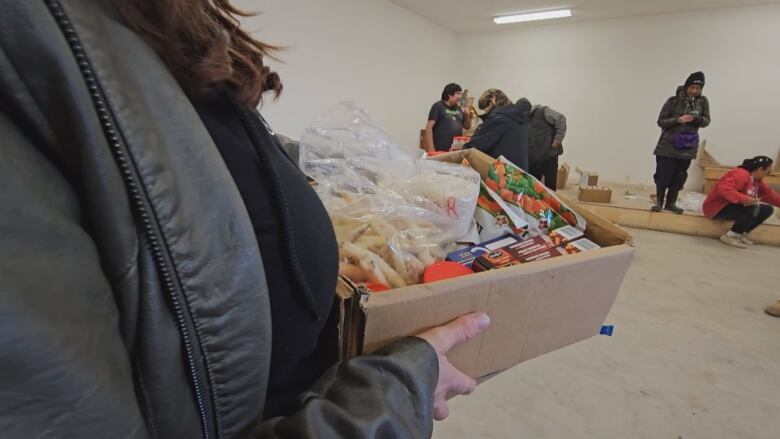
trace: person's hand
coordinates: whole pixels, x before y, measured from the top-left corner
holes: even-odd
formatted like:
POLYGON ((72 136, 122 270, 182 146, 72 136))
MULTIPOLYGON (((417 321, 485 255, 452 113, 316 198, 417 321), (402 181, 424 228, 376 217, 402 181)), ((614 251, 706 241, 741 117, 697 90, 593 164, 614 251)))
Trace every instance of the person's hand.
POLYGON ((559 149, 561 146, 561 141, 557 140, 554 140, 551 146, 552 149, 559 149))
POLYGON ((464 395, 472 393, 476 387, 475 380, 456 369, 448 360, 446 355, 452 348, 475 337, 484 331, 490 325, 490 319, 485 313, 465 315, 443 326, 437 327, 418 335, 418 337, 423 339, 433 346, 438 356, 439 368, 439 378, 435 393, 434 406, 434 419, 438 421, 446 419, 449 415, 449 408, 446 401, 449 396, 464 395))
POLYGON ((748 206, 756 206, 760 204, 760 200, 756 198, 752 198, 751 196, 750 200, 745 202, 745 205, 748 206))
POLYGON ((683 115, 678 118, 678 122, 681 123, 689 123, 694 121, 694 116, 690 115, 683 115))

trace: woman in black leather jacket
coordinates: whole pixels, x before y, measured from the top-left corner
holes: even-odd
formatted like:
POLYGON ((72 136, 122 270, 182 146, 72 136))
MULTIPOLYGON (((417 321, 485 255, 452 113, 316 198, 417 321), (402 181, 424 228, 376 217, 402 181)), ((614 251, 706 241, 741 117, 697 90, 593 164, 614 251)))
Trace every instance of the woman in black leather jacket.
POLYGON ((192 1, 0 0, 0 243, 0 426, 4 437, 249 438, 282 437, 425 437, 431 435, 433 418, 447 417, 446 395, 470 393, 475 382, 454 369, 444 357, 452 346, 476 335, 489 323, 485 315, 470 315, 367 356, 336 364, 322 343, 333 298, 337 259, 328 216, 300 173, 281 151, 274 135, 254 109, 265 92, 281 93, 281 80, 262 63, 273 47, 255 41, 239 29, 233 15, 241 13, 225 1, 192 1), (318 252, 306 254, 300 242, 315 240, 318 252))

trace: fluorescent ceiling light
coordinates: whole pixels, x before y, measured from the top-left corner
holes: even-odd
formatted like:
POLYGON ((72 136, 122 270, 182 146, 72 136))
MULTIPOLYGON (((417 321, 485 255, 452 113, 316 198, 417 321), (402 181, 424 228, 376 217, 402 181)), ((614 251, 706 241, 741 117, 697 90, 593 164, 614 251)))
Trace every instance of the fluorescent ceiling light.
POLYGON ((571 9, 562 9, 560 10, 555 10, 536 12, 517 14, 495 17, 493 21, 497 24, 502 24, 517 23, 549 19, 571 17, 572 13, 571 9))

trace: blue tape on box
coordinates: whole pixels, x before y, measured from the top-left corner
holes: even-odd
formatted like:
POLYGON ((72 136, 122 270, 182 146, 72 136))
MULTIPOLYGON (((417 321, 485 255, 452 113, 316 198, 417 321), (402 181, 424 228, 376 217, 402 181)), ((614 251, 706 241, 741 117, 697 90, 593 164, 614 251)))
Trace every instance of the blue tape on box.
POLYGON ((602 326, 600 333, 600 335, 611 337, 613 336, 614 330, 614 326, 609 325, 607 326, 602 326))

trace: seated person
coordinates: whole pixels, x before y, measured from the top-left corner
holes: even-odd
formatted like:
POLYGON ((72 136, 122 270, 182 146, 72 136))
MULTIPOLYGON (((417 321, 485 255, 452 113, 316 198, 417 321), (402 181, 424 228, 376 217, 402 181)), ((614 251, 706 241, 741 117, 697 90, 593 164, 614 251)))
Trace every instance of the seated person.
POLYGON ((703 207, 705 216, 715 219, 736 221, 731 229, 719 239, 726 244, 743 249, 754 243, 748 239, 748 234, 769 218, 773 212, 773 206, 780 207, 780 195, 767 185, 763 180, 773 167, 773 160, 765 156, 758 156, 751 159, 746 159, 741 166, 730 171, 721 178, 705 200, 703 207))

